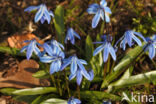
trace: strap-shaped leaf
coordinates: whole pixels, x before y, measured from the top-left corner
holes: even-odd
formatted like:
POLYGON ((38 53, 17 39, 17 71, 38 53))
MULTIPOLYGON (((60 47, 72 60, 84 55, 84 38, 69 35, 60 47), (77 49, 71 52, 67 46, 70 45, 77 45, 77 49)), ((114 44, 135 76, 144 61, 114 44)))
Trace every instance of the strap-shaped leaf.
POLYGON ((115 79, 128 68, 130 64, 134 62, 135 60, 143 50, 143 46, 138 46, 128 52, 124 58, 119 62, 119 64, 114 67, 114 72, 110 73, 112 74, 107 75, 106 79, 103 81, 101 88, 103 88, 107 86, 108 86, 109 83, 115 79))
POLYGON ((55 94, 49 94, 47 95, 43 95, 39 96, 35 99, 33 100, 31 104, 39 104, 44 101, 51 98, 57 98, 61 97, 55 94))
POLYGON ((17 90, 18 89, 12 88, 2 88, 1 90, 0 88, 0 92, 7 95, 12 95, 13 92, 17 90))
POLYGON ((57 38, 59 42, 63 44, 64 34, 64 26, 65 28, 64 23, 64 11, 63 7, 59 5, 59 7, 58 5, 55 11, 55 15, 54 19, 55 17, 54 22, 55 29, 57 33, 57 38))
POLYGON ((94 49, 92 40, 90 36, 88 35, 86 39, 85 52, 85 54, 87 61, 90 61, 93 55, 93 51, 94 49))
POLYGON ((119 96, 104 92, 96 91, 81 91, 80 94, 81 95, 81 99, 90 99, 103 101, 105 99, 110 99, 114 101, 118 101, 122 99, 119 97, 119 96))
POLYGON ((153 71, 145 73, 132 76, 131 76, 127 78, 123 78, 109 85, 108 88, 109 91, 112 91, 112 87, 114 89, 124 88, 125 87, 131 86, 138 85, 146 83, 150 83, 151 82, 156 81, 156 71, 153 71))
POLYGON ((56 98, 52 98, 50 99, 49 99, 41 103, 42 104, 67 104, 67 101, 65 100, 60 99, 56 98))
POLYGON ((48 73, 48 72, 45 71, 45 70, 41 70, 37 72, 32 75, 33 77, 43 79, 45 78, 49 78, 50 77, 48 73))
POLYGON ((15 95, 36 95, 40 94, 53 93, 57 93, 57 89, 53 87, 38 87, 34 88, 30 88, 26 89, 17 90, 12 93, 15 95))

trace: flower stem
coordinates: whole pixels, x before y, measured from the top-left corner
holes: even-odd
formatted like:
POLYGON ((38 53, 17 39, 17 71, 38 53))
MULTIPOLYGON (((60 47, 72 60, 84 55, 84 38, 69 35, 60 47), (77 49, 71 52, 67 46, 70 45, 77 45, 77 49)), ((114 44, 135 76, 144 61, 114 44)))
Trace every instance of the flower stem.
POLYGON ((80 89, 79 85, 77 85, 77 89, 78 99, 80 99, 80 89))
POLYGON ((67 78, 66 71, 65 70, 63 71, 64 73, 66 84, 66 86, 69 98, 70 98, 71 95, 70 94, 69 84, 67 78))
POLYGON ((57 85, 59 92, 60 96, 62 96, 62 91, 59 78, 59 73, 57 73, 57 77, 58 77, 56 81, 57 81, 57 85))

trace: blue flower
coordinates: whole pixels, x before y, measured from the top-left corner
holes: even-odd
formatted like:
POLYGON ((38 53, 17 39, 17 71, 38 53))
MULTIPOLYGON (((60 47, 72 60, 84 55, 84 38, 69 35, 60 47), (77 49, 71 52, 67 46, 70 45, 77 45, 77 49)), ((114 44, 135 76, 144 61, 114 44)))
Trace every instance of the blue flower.
POLYGON ((48 10, 45 4, 42 4, 38 6, 30 6, 23 11, 25 11, 30 12, 34 10, 38 10, 35 16, 34 21, 37 22, 40 20, 42 24, 45 22, 46 19, 49 25, 50 24, 51 18, 51 16, 54 17, 54 15, 52 11, 48 11, 48 10))
POLYGON ((101 0, 100 5, 99 5, 95 3, 90 5, 88 9, 87 10, 88 13, 91 14, 95 14, 95 15, 92 21, 92 28, 95 28, 98 24, 100 20, 100 16, 104 22, 105 19, 107 21, 105 22, 110 22, 109 14, 111 14, 112 13, 109 7, 107 7, 107 2, 105 0, 101 0))
POLYGON ((82 68, 78 67, 77 71, 74 73, 73 74, 71 73, 69 77, 69 80, 71 80, 76 77, 77 81, 77 84, 80 85, 82 81, 83 76, 90 81, 92 81, 94 76, 94 74, 92 70, 88 73, 85 69, 86 68, 82 68))
POLYGON ((80 38, 80 36, 71 28, 69 28, 67 32, 66 39, 65 37, 65 42, 67 45, 67 40, 71 40, 69 41, 73 44, 75 44, 75 38, 76 36, 79 40, 80 38))
POLYGON ((133 30, 129 30, 127 31, 126 31, 122 37, 117 41, 115 47, 117 48, 118 43, 120 42, 120 48, 123 48, 124 51, 126 48, 126 46, 127 42, 130 48, 134 43, 134 40, 140 47, 142 44, 142 43, 138 37, 142 38, 145 42, 146 41, 144 37, 142 36, 143 35, 137 32, 131 31, 133 30))
POLYGON ((20 52, 22 52, 26 50, 27 50, 26 56, 28 61, 31 57, 34 50, 35 55, 36 54, 39 58, 41 55, 41 53, 38 47, 37 48, 37 44, 38 46, 42 46, 38 43, 37 42, 34 38, 33 40, 28 40, 24 42, 29 42, 29 44, 23 47, 20 52))
POLYGON ((103 103, 101 104, 112 104, 111 101, 103 101, 103 103))
MULTIPOLYGON (((155 54, 156 54, 156 35, 153 35, 152 38, 150 38, 148 37, 146 38, 146 42, 149 43, 147 44, 147 48, 145 49, 145 51, 149 51, 149 57, 150 57, 150 59, 153 59, 155 57, 155 54)), ((145 47, 146 47, 146 46, 145 47)))
POLYGON ((83 65, 83 64, 87 65, 87 62, 86 61, 82 59, 78 59, 76 55, 73 56, 69 57, 68 59, 64 59, 63 62, 64 63, 61 68, 61 70, 62 70, 68 66, 70 64, 71 64, 70 69, 71 73, 74 74, 75 74, 78 69, 79 66, 81 69, 85 69, 83 65))
POLYGON ((44 55, 43 57, 40 57, 40 61, 46 63, 51 63, 50 68, 50 74, 54 74, 52 73, 56 72, 60 71, 62 63, 62 59, 64 59, 65 55, 59 48, 60 47, 53 47, 53 48, 49 45, 46 43, 44 43, 44 46, 43 44, 45 51, 48 55, 44 55))
POLYGON ((81 101, 80 100, 73 97, 71 97, 68 101, 67 103, 70 104, 81 104, 81 101))
POLYGON ((50 45, 51 43, 51 46, 52 48, 57 47, 61 50, 63 49, 64 51, 64 46, 60 43, 53 39, 52 38, 50 45))
POLYGON ((96 44, 103 44, 101 45, 94 50, 93 55, 94 57, 96 55, 103 50, 103 61, 106 62, 108 58, 109 54, 110 53, 114 61, 115 59, 116 61, 116 55, 115 51, 110 42, 111 40, 112 42, 112 37, 108 35, 109 36, 104 35, 103 38, 104 39, 103 42, 93 42, 96 44))

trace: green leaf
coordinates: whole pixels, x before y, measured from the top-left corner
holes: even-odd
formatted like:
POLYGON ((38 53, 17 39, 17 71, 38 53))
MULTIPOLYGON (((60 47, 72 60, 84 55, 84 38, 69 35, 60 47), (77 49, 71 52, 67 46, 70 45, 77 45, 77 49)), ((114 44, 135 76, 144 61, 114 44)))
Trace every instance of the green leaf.
POLYGON ((111 73, 112 74, 107 75, 105 80, 103 82, 101 86, 101 88, 103 88, 107 86, 108 86, 109 83, 115 79, 123 72, 128 68, 130 64, 134 62, 134 61, 143 50, 143 46, 138 46, 128 52, 124 58, 120 61, 118 65, 115 66, 113 70, 115 71, 111 73))
POLYGON ((63 44, 64 34, 64 26, 65 28, 64 21, 64 10, 62 6, 58 5, 55 11, 54 24, 57 34, 57 40, 63 44))
POLYGON ((52 98, 50 99, 49 99, 41 103, 42 104, 67 104, 67 101, 65 100, 60 99, 56 98, 52 98))
MULTIPOLYGON (((7 53, 14 56, 26 56, 26 52, 21 53, 19 49, 7 47, 4 47, 0 46, 0 52, 5 53, 7 53)), ((34 58, 38 58, 33 54, 32 57, 34 58)))
POLYGON ((29 104, 31 104, 32 101, 38 97, 38 95, 26 95, 24 96, 17 96, 12 98, 15 100, 21 102, 25 102, 29 104))
POLYGON ((102 102, 104 99, 110 99, 114 101, 118 101, 122 99, 120 97, 109 93, 97 91, 81 91, 80 94, 81 95, 81 99, 85 99, 84 100, 88 99, 94 101, 94 100, 98 100, 102 102))
POLYGON ((86 39, 85 52, 85 54, 87 61, 90 61, 93 55, 93 51, 94 49, 92 40, 90 36, 88 35, 86 39))
POLYGON ((44 79, 45 78, 49 78, 50 77, 48 73, 49 72, 47 72, 44 70, 39 70, 39 71, 33 74, 32 76, 36 78, 44 79))
POLYGON ((18 89, 12 88, 2 88, 1 90, 0 88, 0 92, 7 95, 12 95, 13 92, 17 90, 18 89))
POLYGON ((34 88, 30 88, 26 89, 17 90, 12 93, 15 95, 36 95, 40 94, 53 93, 57 93, 57 89, 53 87, 38 87, 34 88))
POLYGON ((44 101, 51 98, 59 98, 59 96, 55 94, 51 94, 47 95, 43 95, 39 96, 34 100, 33 100, 31 104, 39 104, 44 101))
POLYGON ((151 71, 146 73, 145 73, 132 76, 128 77, 129 78, 124 78, 113 83, 108 86, 109 91, 111 91, 113 89, 117 89, 131 86, 145 84, 145 83, 149 83, 153 81, 156 81, 156 71, 151 71))

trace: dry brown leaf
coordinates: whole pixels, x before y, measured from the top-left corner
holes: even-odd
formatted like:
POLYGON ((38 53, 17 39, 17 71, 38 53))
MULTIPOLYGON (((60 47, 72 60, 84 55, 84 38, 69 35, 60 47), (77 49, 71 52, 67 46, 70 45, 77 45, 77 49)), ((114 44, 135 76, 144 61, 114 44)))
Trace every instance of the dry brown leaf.
MULTIPOLYGON (((6 78, 2 77, 3 75, 2 71, 1 73, 0 71, 0 88, 7 87, 23 88, 37 87, 42 86, 48 86, 50 85, 49 81, 45 80, 43 82, 43 78, 42 80, 32 77, 32 74, 38 71, 39 67, 39 65, 36 61, 32 60, 23 60, 23 61, 19 63, 18 68, 18 70, 14 75, 5 77, 6 78)), ((13 70, 15 69, 10 69, 10 71, 13 70)))
POLYGON ((36 39, 38 43, 43 44, 44 42, 38 38, 38 37, 31 33, 26 33, 21 35, 17 34, 16 34, 12 36, 7 39, 8 42, 10 47, 15 48, 21 49, 22 47, 28 44, 29 43, 24 43, 25 40, 29 40, 36 39))

